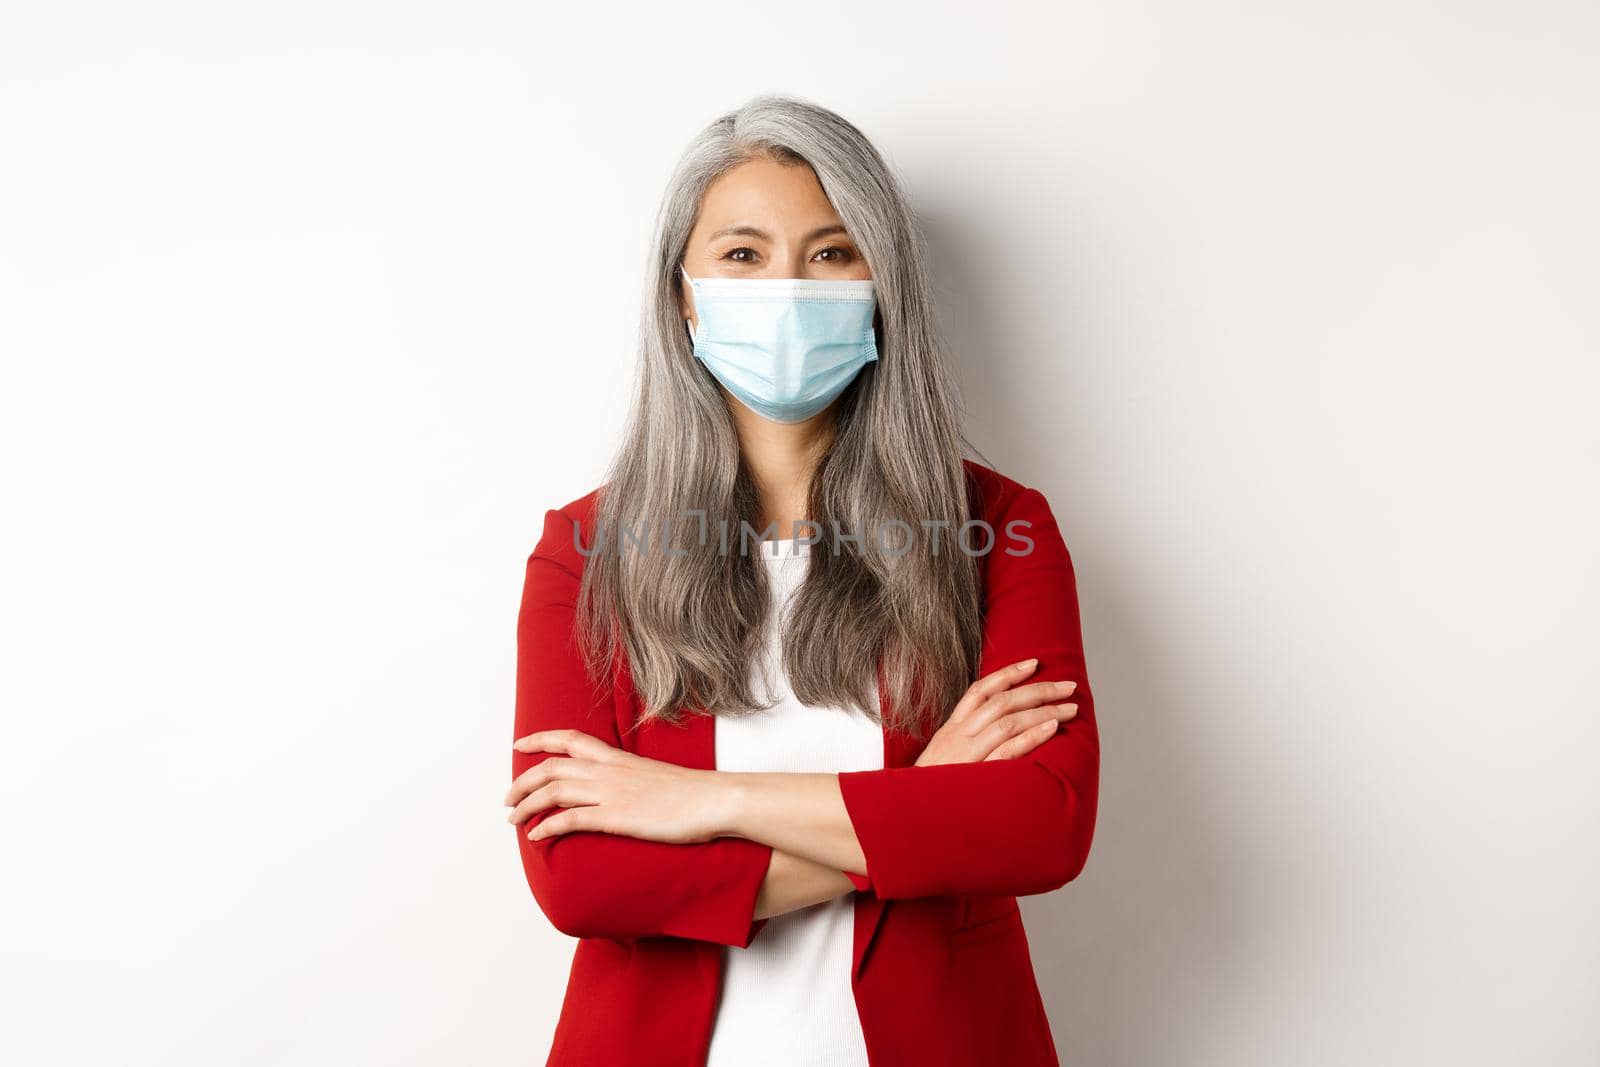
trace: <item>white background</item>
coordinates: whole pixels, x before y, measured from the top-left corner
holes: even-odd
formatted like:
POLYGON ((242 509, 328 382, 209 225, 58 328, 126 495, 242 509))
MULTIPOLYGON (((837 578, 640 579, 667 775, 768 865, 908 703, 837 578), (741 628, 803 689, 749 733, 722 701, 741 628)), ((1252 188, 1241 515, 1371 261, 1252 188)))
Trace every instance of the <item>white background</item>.
POLYGON ((0 1056, 7 1064, 295 1065, 543 1063, 572 944, 549 927, 529 894, 499 800, 509 779, 515 616, 525 560, 548 509, 595 487, 623 416, 648 225, 676 154, 700 126, 760 90, 792 91, 842 112, 875 139, 927 219, 974 441, 998 468, 1047 494, 1075 554, 1104 743, 1103 815, 1087 872, 1062 892, 1024 902, 1037 968, 1063 1061, 1081 1067, 1594 1063, 1600 1058, 1600 806, 1596 767, 1597 139, 1600 17, 1589 3, 1491 2, 669 5, 10 3, 0 9, 0 437, 3 448, 3 901, 0 1056))

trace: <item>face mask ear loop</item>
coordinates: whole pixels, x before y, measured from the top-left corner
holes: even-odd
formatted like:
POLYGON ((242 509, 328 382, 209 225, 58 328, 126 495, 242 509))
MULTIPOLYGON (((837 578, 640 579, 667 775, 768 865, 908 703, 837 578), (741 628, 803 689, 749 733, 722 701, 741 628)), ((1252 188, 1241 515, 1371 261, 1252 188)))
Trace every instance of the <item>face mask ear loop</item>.
MULTIPOLYGON (((684 319, 692 342, 695 340, 695 331, 693 321, 689 319, 684 319)), ((680 271, 685 279, 689 281, 692 288, 694 283, 694 279, 688 275, 685 267, 680 263, 680 271)))

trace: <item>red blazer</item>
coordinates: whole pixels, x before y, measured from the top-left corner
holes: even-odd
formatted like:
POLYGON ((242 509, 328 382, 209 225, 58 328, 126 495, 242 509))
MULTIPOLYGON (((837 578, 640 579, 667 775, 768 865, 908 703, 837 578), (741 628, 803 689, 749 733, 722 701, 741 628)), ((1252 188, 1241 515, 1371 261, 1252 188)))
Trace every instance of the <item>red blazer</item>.
MULTIPOLYGON (((994 549, 981 558, 985 619, 980 675, 1033 656, 1039 659, 1035 680, 1076 680, 1077 715, 1024 759, 912 767, 925 742, 886 729, 884 769, 839 774, 842 795, 868 864, 855 899, 853 988, 870 1061, 874 1067, 968 1067, 977 1063, 1022 1067, 1058 1064, 1015 897, 1054 891, 1080 874, 1089 852, 1096 816, 1099 747, 1092 695, 1086 674, 1074 572, 1067 548, 1044 496, 988 468, 966 461, 977 511, 996 531, 994 549), (1027 546, 1006 532, 1013 519, 1032 524, 1009 529, 1034 541, 1028 555, 1008 555, 1027 546)), ((533 843, 524 835, 543 815, 515 829, 526 878, 539 905, 557 929, 579 939, 546 1067, 703 1067, 718 1002, 724 946, 747 947, 766 923, 752 917, 771 847, 736 837, 695 844, 665 844, 594 832, 573 832, 533 843)), ((578 728, 642 756, 713 770, 714 720, 697 714, 678 727, 655 722, 625 733, 640 710, 624 663, 608 692, 588 685, 573 642, 576 599, 585 558, 574 545, 574 531, 591 546, 597 490, 546 515, 543 534, 529 559, 519 618, 515 737, 546 728, 578 728)), ((547 756, 513 752, 514 776, 547 756)))

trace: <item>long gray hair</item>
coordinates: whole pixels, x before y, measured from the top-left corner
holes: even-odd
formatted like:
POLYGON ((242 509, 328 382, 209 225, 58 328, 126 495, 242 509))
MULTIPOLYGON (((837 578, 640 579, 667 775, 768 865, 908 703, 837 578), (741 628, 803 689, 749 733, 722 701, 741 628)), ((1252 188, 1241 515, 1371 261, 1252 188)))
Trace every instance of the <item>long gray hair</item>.
POLYGON ((636 389, 623 441, 599 493, 578 603, 580 645, 594 679, 608 678, 623 656, 646 718, 680 721, 682 712, 738 715, 762 706, 748 672, 759 657, 770 599, 765 569, 739 536, 759 521, 760 503, 723 396, 710 372, 695 359, 676 295, 677 273, 706 188, 723 172, 760 155, 810 168, 870 267, 878 305, 878 352, 836 402, 834 434, 812 473, 807 510, 826 538, 811 547, 807 572, 781 625, 782 661, 796 698, 809 706, 856 707, 881 723, 874 695, 879 669, 893 727, 920 735, 940 723, 974 679, 982 641, 977 559, 955 548, 955 535, 972 516, 957 407, 935 318, 920 226, 887 165, 862 132, 833 111, 790 97, 766 94, 715 120, 690 143, 665 192, 657 218, 645 288, 636 389), (861 540, 830 539, 834 527, 861 540), (896 536, 873 536, 887 526, 896 536), (717 533, 728 530, 727 551, 717 533))

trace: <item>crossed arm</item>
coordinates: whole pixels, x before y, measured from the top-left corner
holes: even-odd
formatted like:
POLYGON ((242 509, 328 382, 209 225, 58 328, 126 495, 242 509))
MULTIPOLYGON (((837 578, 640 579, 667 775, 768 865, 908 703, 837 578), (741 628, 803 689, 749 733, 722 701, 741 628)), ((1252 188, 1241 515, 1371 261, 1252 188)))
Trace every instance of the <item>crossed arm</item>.
POLYGON ((541 813, 549 813, 526 833, 533 843, 576 832, 598 832, 667 844, 696 845, 727 837, 744 838, 772 849, 753 914, 758 919, 829 899, 855 888, 844 870, 865 876, 866 863, 834 774, 727 772, 692 769, 627 753, 577 729, 533 733, 514 743, 519 751, 559 753, 518 778, 505 800, 515 806, 507 818, 519 824, 541 813))
POLYGON ((1027 489, 1014 498, 1005 518, 1029 520, 1033 553, 991 562, 986 585, 984 675, 930 742, 916 766, 834 774, 709 772, 640 757, 621 749, 610 705, 590 687, 569 648, 578 578, 559 553, 571 542, 571 517, 553 510, 529 564, 519 627, 517 726, 509 819, 529 825, 519 835, 529 886, 556 926, 574 936, 675 936, 746 945, 767 917, 859 889, 887 898, 948 894, 1029 894, 1057 888, 1081 871, 1093 832, 1098 780, 1098 740, 1083 660, 1074 575, 1065 545, 1042 495, 1027 489), (1071 691, 1047 682, 1018 685, 1031 674, 1076 683, 1071 691), (1076 708, 1043 703, 1071 694, 1076 708))

